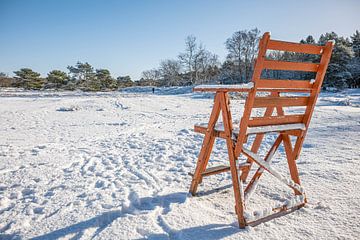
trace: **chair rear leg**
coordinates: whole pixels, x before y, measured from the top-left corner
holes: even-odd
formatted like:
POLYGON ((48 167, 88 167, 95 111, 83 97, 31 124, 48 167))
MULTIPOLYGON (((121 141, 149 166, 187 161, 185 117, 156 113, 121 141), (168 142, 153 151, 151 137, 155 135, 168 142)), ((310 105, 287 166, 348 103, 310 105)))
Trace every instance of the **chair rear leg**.
POLYGON ((226 141, 228 152, 228 154, 232 179, 232 183, 234 192, 235 200, 235 211, 237 215, 240 228, 245 228, 246 222, 244 216, 244 191, 243 187, 242 182, 239 177, 237 165, 237 161, 235 155, 235 146, 233 141, 231 137, 232 133, 232 122, 231 118, 229 102, 226 94, 221 95, 223 101, 221 101, 222 116, 224 125, 224 130, 226 134, 226 141))
MULTIPOLYGON (((290 175, 292 180, 296 183, 300 185, 300 180, 298 171, 296 163, 295 157, 297 153, 294 151, 292 149, 291 143, 289 135, 285 134, 283 134, 283 141, 286 155, 289 169, 290 175)), ((303 194, 298 191, 294 190, 296 195, 300 195, 303 194)), ((299 141, 299 138, 296 140, 299 141)))
POLYGON ((246 227, 246 223, 244 215, 244 207, 245 209, 244 202, 244 192, 243 183, 241 179, 239 177, 237 166, 234 153, 233 151, 229 151, 230 166, 232 179, 232 183, 234 192, 235 202, 235 211, 237 215, 239 226, 240 228, 244 228, 246 227))

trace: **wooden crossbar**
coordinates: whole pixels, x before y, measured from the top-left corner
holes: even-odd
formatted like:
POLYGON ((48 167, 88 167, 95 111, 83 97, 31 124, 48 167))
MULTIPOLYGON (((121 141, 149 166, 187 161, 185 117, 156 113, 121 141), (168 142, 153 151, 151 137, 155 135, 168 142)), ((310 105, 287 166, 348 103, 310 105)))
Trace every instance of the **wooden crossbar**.
MULTIPOLYGON (((216 137, 225 138, 226 136, 225 132, 223 131, 214 129, 212 132, 212 135, 216 137)), ((194 127, 194 131, 200 133, 205 134, 207 131, 207 127, 203 126, 195 125, 194 127)))
MULTIPOLYGON (((274 132, 296 136, 300 136, 302 131, 306 129, 304 124, 295 124, 289 123, 291 124, 284 124, 264 125, 260 125, 255 127, 251 127, 249 126, 248 130, 246 132, 247 135, 263 133, 274 132)), ((224 139, 228 138, 228 135, 222 130, 218 130, 214 129, 211 133, 211 137, 216 137, 224 139)), ((194 127, 194 131, 199 133, 206 134, 207 132, 207 128, 208 127, 195 125, 194 127)), ((235 144, 237 140, 238 133, 232 131, 232 135, 231 139, 232 139, 235 144)))
POLYGON ((279 106, 283 107, 292 106, 304 106, 308 105, 309 97, 256 97, 254 100, 253 108, 275 107, 279 107, 279 106))
POLYGON ((310 81, 306 80, 287 80, 267 79, 260 79, 257 83, 257 87, 260 88, 286 88, 290 89, 294 88, 311 89, 312 87, 312 85, 310 81))
MULTIPOLYGON (((225 172, 230 171, 230 166, 224 165, 218 165, 220 166, 211 167, 206 169, 201 175, 204 177, 204 176, 208 176, 221 173, 225 172)), ((192 176, 195 174, 189 173, 190 176, 192 176)))
POLYGON ((273 60, 264 60, 263 67, 264 69, 281 70, 298 71, 313 72, 317 72, 318 68, 319 68, 319 64, 312 63, 298 62, 292 62, 273 60))
POLYGON ((309 44, 305 44, 289 42, 282 41, 276 40, 269 40, 267 47, 268 49, 273 50, 285 51, 301 53, 310 54, 322 54, 323 50, 324 47, 322 46, 313 45, 309 44))
POLYGON ((280 92, 287 93, 308 93, 312 91, 314 89, 310 88, 259 88, 258 87, 257 92, 268 92, 273 93, 271 92, 280 93, 280 92))
POLYGON ((267 171, 281 182, 291 188, 296 191, 303 192, 303 189, 299 184, 295 183, 291 180, 286 179, 284 176, 270 166, 270 163, 265 161, 262 159, 256 154, 245 148, 243 148, 242 151, 245 155, 249 157, 261 167, 267 171))
POLYGON ((252 221, 248 221, 247 224, 248 225, 252 227, 254 227, 260 224, 271 220, 285 215, 293 212, 305 206, 305 203, 302 203, 295 206, 289 208, 285 206, 275 209, 272 210, 273 213, 262 218, 252 221))
POLYGON ((251 127, 261 126, 276 125, 284 124, 297 123, 302 123, 304 116, 303 114, 298 114, 294 115, 275 116, 263 117, 253 117, 249 119, 248 126, 251 127))
MULTIPOLYGON (((244 192, 245 194, 245 201, 247 201, 255 190, 257 186, 258 182, 258 180, 261 176, 265 168, 259 167, 252 178, 249 183, 246 187, 244 192)), ((282 135, 279 135, 275 142, 268 152, 264 160, 268 163, 270 164, 274 155, 277 150, 279 146, 282 141, 282 135)))

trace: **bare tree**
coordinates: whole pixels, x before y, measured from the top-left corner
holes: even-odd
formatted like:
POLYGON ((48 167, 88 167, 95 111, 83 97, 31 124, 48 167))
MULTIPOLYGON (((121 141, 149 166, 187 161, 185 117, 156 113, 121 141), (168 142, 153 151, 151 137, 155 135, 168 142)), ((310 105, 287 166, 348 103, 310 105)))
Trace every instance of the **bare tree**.
POLYGON ((194 82, 193 70, 194 64, 196 68, 196 60, 195 60, 197 53, 198 49, 196 41, 196 37, 192 35, 189 35, 185 40, 185 51, 184 53, 180 53, 178 57, 180 61, 185 67, 190 76, 190 80, 193 84, 194 82))
POLYGON ((227 57, 234 62, 237 67, 239 75, 240 80, 241 82, 242 73, 242 69, 241 65, 243 52, 243 44, 244 46, 243 39, 243 31, 240 31, 233 33, 232 37, 228 38, 225 43, 225 45, 228 51, 229 52, 227 57))
POLYGON ((261 31, 256 28, 248 31, 247 32, 245 40, 245 55, 244 53, 245 61, 245 77, 247 81, 249 81, 251 76, 252 75, 250 75, 253 69, 255 57, 256 57, 258 51, 258 47, 260 36, 260 32, 261 31))
POLYGON ((186 48, 184 53, 180 53, 179 56, 180 63, 183 65, 186 71, 190 78, 191 83, 197 83, 202 82, 209 77, 208 71, 210 67, 215 67, 218 63, 218 59, 217 55, 213 54, 207 50, 203 44, 198 44, 195 37, 191 35, 186 38, 185 43, 186 48))
POLYGON ((239 74, 240 81, 242 81, 243 77, 248 81, 251 77, 250 74, 252 70, 254 62, 258 49, 258 44, 260 36, 260 32, 256 27, 255 29, 249 30, 238 31, 234 33, 231 37, 226 40, 225 44, 228 51, 228 59, 234 61, 237 66, 239 74))
POLYGON ((180 85, 181 80, 180 76, 181 66, 179 62, 176 60, 169 59, 161 61, 159 70, 161 74, 163 79, 167 82, 168 85, 180 85))
POLYGON ((199 57, 199 77, 202 82, 208 82, 212 80, 212 78, 217 71, 218 70, 216 70, 219 64, 218 57, 216 54, 211 53, 211 52, 204 49, 199 57))
POLYGON ((142 77, 147 80, 152 80, 157 81, 161 78, 161 74, 160 70, 156 69, 150 69, 152 70, 147 70, 142 72, 142 77))

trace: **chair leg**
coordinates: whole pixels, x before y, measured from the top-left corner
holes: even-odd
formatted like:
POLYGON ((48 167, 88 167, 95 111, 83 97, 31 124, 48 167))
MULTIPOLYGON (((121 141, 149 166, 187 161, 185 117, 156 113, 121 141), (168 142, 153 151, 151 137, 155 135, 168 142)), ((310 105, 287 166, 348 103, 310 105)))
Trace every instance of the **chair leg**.
MULTIPOLYGON (((205 156, 203 160, 202 168, 201 170, 201 175, 206 169, 209 161, 210 157, 213 147, 215 141, 215 137, 213 136, 210 137, 210 138, 208 147, 206 151, 205 156)), ((202 174, 200 177, 199 185, 200 183, 201 185, 202 179, 202 174)))
POLYGON ((212 136, 211 135, 209 139, 205 144, 205 140, 204 138, 204 143, 200 153, 199 156, 196 169, 192 180, 189 192, 194 196, 196 193, 198 185, 202 182, 202 174, 206 169, 207 164, 209 160, 212 150, 215 139, 216 138, 212 136))
POLYGON ((213 135, 214 129, 220 113, 220 94, 216 94, 214 103, 213 107, 208 124, 208 128, 206 133, 205 134, 203 142, 202 147, 199 154, 196 168, 194 173, 189 192, 193 195, 195 195, 197 190, 198 184, 201 182, 202 178, 201 174, 205 169, 211 153, 215 138, 213 135))
MULTIPOLYGON (((301 149, 302 141, 303 141, 304 135, 298 137, 295 145, 295 149, 293 151, 292 147, 291 142, 289 135, 285 134, 283 134, 283 142, 287 159, 290 173, 292 180, 299 185, 300 185, 300 180, 296 163, 296 160, 301 149)), ((284 115, 284 111, 282 107, 278 107, 276 108, 278 115, 284 115)), ((301 195, 301 193, 300 192, 295 190, 295 194, 297 195, 301 195)), ((305 203, 306 201, 306 196, 305 198, 305 203)))
POLYGON ((230 163, 230 167, 232 179, 232 183, 234 192, 235 200, 235 209, 238 219, 240 229, 241 228, 245 228, 246 224, 246 222, 244 216, 244 196, 243 183, 239 177, 237 166, 233 149, 234 149, 232 141, 227 139, 228 152, 229 156, 230 163))
POLYGON ((244 216, 244 194, 242 182, 239 177, 237 166, 237 161, 235 157, 235 147, 233 141, 231 137, 232 133, 232 123, 229 102, 227 96, 224 92, 221 96, 220 106, 221 106, 223 122, 224 126, 224 130, 227 136, 226 141, 228 152, 229 159, 230 163, 230 167, 232 178, 232 183, 234 192, 235 200, 235 210, 237 215, 240 228, 245 228, 246 222, 244 216))
MULTIPOLYGON (((284 142, 283 140, 286 155, 289 169, 292 180, 296 183, 300 185, 300 180, 298 171, 296 163, 295 157, 297 153, 292 150, 291 143, 289 135, 285 134, 283 134, 283 136, 284 142)), ((303 194, 298 191, 294 190, 294 191, 296 195, 300 195, 303 194)), ((299 141, 299 138, 296 140, 299 141)))

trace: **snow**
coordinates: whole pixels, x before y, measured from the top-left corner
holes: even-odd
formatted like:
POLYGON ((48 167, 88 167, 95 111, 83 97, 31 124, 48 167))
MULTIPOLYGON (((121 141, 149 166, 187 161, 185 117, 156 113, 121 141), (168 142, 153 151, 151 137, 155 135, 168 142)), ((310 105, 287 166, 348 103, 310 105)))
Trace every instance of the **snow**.
POLYGON ((252 89, 254 87, 254 83, 252 82, 248 82, 250 83, 243 84, 225 85, 199 85, 195 87, 194 86, 194 90, 201 89, 223 89, 221 88, 228 89, 252 89))
MULTIPOLYGON (((321 93, 298 163, 302 184, 306 189, 308 203, 304 208, 253 228, 239 229, 234 211, 234 200, 229 173, 206 177, 199 187, 199 197, 192 197, 187 193, 192 178, 186 173, 194 171, 203 136, 192 131, 195 122, 207 122, 213 102, 211 94, 191 93, 191 87, 178 88, 157 88, 154 95, 150 89, 138 88, 127 89, 123 92, 93 93, 71 92, 40 92, 9 90, 0 90, 0 239, 195 239, 334 239, 358 239, 360 228, 357 220, 360 213, 360 203, 357 188, 360 184, 359 165, 360 133, 360 90, 350 90, 334 93, 321 93), (71 108, 75 111, 57 111, 71 108)), ((287 202, 289 207, 302 199, 292 199, 293 191, 283 184, 279 184, 266 170, 259 181, 246 210, 249 216, 259 209, 258 215, 270 212, 268 206, 280 205, 287 202)), ((228 164, 224 140, 218 140, 210 161, 211 166, 228 164)), ((289 180, 283 146, 272 158, 272 166, 289 180)), ((244 99, 236 99, 231 102, 234 121, 238 121, 243 108, 244 99)), ((268 135, 258 153, 263 157, 275 140, 276 135, 268 135)))

